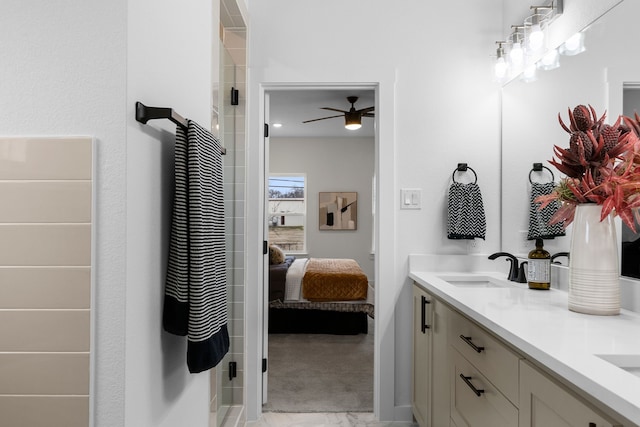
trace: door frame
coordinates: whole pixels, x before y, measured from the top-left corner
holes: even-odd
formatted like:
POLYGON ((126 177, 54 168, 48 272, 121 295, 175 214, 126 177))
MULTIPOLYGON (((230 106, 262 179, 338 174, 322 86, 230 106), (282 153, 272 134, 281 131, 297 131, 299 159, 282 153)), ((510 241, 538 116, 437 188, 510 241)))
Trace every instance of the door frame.
POLYGON ((375 94, 375 168, 376 180, 375 257, 374 264, 375 286, 374 391, 374 416, 381 421, 403 420, 405 415, 397 412, 395 405, 395 328, 394 307, 402 288, 395 284, 405 282, 397 273, 395 230, 396 230, 395 157, 394 125, 395 121, 395 73, 389 73, 381 78, 351 82, 334 82, 316 83, 302 82, 274 83, 264 82, 257 84, 253 98, 259 100, 249 112, 249 146, 247 150, 246 229, 247 247, 261 250, 246 250, 245 335, 245 374, 244 378, 246 415, 248 421, 258 420, 262 412, 262 369, 263 322, 265 315, 264 269, 268 262, 268 254, 263 254, 262 248, 265 232, 264 227, 265 209, 264 205, 266 183, 264 135, 265 93, 276 90, 295 89, 346 89, 373 90, 375 94))

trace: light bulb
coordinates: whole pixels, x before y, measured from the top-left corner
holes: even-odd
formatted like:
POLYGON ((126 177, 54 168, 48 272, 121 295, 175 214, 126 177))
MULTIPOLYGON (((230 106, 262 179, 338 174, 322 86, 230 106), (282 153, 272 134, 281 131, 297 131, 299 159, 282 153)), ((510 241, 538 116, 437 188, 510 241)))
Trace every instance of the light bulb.
POLYGON ((559 67, 559 59, 558 50, 554 49, 544 54, 539 63, 539 68, 546 70, 551 70, 559 67))
POLYGON ((509 53, 509 57, 511 61, 514 65, 518 66, 522 64, 524 59, 524 53, 520 43, 518 42, 514 42, 511 50, 509 53))
POLYGON ((578 32, 572 36, 561 45, 560 49, 560 53, 567 56, 573 56, 585 51, 584 40, 584 33, 578 32))
POLYGON ((528 42, 528 46, 530 50, 535 52, 539 50, 543 47, 544 38, 544 34, 539 24, 533 24, 530 30, 528 42))
POLYGON ((349 130, 356 130, 361 128, 361 124, 353 123, 354 124, 349 124, 345 125, 345 128, 349 130))
POLYGON ((505 77, 507 72, 507 68, 508 68, 507 64, 503 57, 499 57, 496 61, 494 67, 494 74, 497 79, 501 79, 505 77))
POLYGON ((577 33, 572 36, 565 42, 565 46, 567 49, 572 51, 578 48, 580 43, 580 33, 577 33))

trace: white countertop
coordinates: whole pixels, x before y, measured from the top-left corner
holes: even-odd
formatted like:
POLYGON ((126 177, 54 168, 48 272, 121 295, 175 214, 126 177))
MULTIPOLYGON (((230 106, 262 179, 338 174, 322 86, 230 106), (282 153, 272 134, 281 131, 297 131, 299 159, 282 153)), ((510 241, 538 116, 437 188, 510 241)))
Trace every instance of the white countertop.
POLYGON ((595 355, 632 355, 640 362, 640 314, 624 310, 617 316, 597 316, 576 313, 568 310, 567 293, 556 289, 545 291, 527 289, 527 285, 509 282, 511 286, 491 288, 460 287, 452 285, 437 276, 447 273, 461 275, 476 275, 480 273, 506 280, 504 269, 504 260, 488 261, 485 255, 410 255, 409 277, 429 292, 518 349, 523 356, 545 366, 552 372, 582 390, 629 420, 640 426, 640 377, 617 367, 595 355))

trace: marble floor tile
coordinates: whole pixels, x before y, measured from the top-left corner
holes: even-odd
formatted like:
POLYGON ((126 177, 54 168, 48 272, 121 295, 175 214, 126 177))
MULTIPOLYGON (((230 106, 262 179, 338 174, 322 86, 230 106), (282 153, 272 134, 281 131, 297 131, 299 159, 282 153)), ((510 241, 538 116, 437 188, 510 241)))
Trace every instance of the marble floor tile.
POLYGON ((372 413, 354 413, 350 412, 342 413, 293 413, 265 412, 257 422, 247 422, 245 426, 256 427, 327 427, 331 426, 342 427, 417 427, 416 424, 408 422, 381 422, 377 421, 372 413))

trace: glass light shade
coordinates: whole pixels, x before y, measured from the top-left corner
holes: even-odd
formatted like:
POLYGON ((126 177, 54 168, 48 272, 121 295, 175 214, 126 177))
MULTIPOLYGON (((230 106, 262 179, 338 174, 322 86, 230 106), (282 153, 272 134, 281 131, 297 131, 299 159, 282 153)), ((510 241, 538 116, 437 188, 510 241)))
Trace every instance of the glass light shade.
POLYGON ((567 40, 560 46, 559 50, 561 54, 567 56, 571 56, 576 55, 585 51, 584 38, 584 33, 578 32, 572 36, 567 40))
POLYGON ((508 65, 503 57, 498 57, 495 62, 494 65, 494 75, 495 79, 500 80, 506 77, 508 69, 508 65))
POLYGON ((345 127, 346 129, 351 130, 356 130, 361 128, 361 124, 346 124, 345 127))
POLYGON ((509 53, 509 58, 511 62, 514 66, 518 67, 522 65, 524 61, 524 52, 522 48, 521 43, 517 42, 514 42, 511 49, 509 53))
POLYGON ((528 54, 539 54, 544 50, 546 41, 545 39, 546 23, 546 15, 537 13, 526 18, 524 22, 525 48, 528 54))
POLYGON ((544 54, 538 63, 538 68, 545 70, 552 70, 560 66, 559 59, 559 55, 557 50, 553 49, 544 54))

